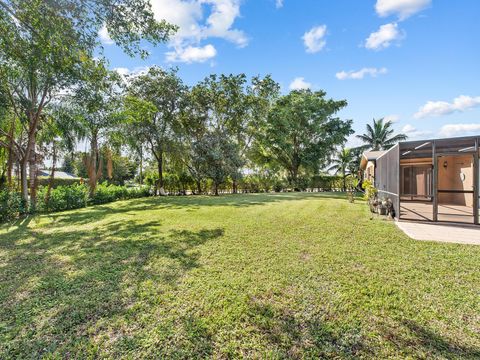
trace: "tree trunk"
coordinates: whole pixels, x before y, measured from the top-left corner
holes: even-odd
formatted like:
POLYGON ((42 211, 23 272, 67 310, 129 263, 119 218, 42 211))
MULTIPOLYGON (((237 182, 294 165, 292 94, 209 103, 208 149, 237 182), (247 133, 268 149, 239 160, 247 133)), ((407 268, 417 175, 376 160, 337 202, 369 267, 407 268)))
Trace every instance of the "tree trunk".
POLYGON ((141 186, 142 184, 143 186, 143 150, 141 146, 140 149, 140 182, 139 180, 141 186))
POLYGON ((201 195, 202 193, 201 184, 201 180, 196 180, 196 184, 198 193, 198 195, 201 195))
POLYGON ((15 121, 15 117, 13 117, 13 118, 9 134, 10 139, 8 151, 7 174, 7 183, 9 188, 13 188, 12 177, 13 166, 14 160, 14 150, 13 152, 14 140, 13 140, 15 121))
POLYGON ((214 186, 214 192, 215 196, 218 196, 219 195, 218 188, 218 184, 215 183, 214 186))
POLYGON ((91 197, 93 197, 95 193, 98 180, 101 176, 102 172, 101 160, 100 162, 98 147, 98 135, 97 131, 92 131, 90 143, 90 155, 86 155, 84 158, 84 163, 88 173, 89 195, 91 197))
POLYGON ((295 191, 296 191, 298 187, 297 188, 298 171, 298 167, 294 166, 291 170, 292 184, 294 192, 295 191))
POLYGON ((31 209, 29 210, 35 212, 36 204, 36 189, 37 181, 36 183, 37 171, 37 166, 35 146, 35 140, 33 137, 32 143, 28 157, 29 167, 29 176, 30 198, 30 203, 31 209))
POLYGON ((158 175, 159 176, 157 188, 158 188, 158 192, 160 195, 164 195, 164 191, 163 170, 163 154, 161 151, 158 157, 157 156, 158 175))
POLYGON ((45 204, 48 206, 52 188, 53 187, 56 164, 57 156, 55 143, 52 143, 53 148, 52 161, 52 167, 48 185, 47 192, 45 198, 45 204))
POLYGON ((26 205, 27 204, 28 204, 29 199, 28 192, 28 188, 27 167, 27 162, 28 158, 24 157, 20 164, 20 171, 21 185, 21 189, 22 197, 26 205))
POLYGON ((238 192, 238 183, 236 179, 233 179, 232 184, 232 192, 233 194, 237 194, 238 192))

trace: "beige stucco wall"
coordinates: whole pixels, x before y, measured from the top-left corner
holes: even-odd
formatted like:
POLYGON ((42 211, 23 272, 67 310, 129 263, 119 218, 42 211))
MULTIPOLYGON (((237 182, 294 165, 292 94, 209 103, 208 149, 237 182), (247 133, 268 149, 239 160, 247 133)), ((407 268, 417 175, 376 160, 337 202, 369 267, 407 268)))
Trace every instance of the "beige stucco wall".
MULTIPOLYGON (((438 158, 438 188, 446 190, 473 190, 473 181, 474 177, 473 162, 473 158, 470 154, 463 156, 447 156, 438 158), (461 176, 462 172, 465 176, 465 180, 463 182, 461 176), (445 162, 447 163, 447 168, 443 167, 445 162)), ((439 193, 439 204, 451 204, 458 205, 473 206, 473 198, 472 194, 459 194, 439 193)))
POLYGON ((364 180, 374 181, 375 169, 375 162, 369 160, 365 169, 364 176, 364 180))

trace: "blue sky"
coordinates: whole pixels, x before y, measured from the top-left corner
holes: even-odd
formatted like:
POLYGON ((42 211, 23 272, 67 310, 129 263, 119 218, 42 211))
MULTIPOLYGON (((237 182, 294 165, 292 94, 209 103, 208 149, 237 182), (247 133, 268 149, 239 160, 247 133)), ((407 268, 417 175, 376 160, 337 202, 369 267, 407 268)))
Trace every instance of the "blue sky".
MULTIPOLYGON (((156 47, 145 44, 152 55, 145 61, 129 58, 110 42, 105 31, 100 32, 105 54, 112 67, 125 72, 134 72, 149 65, 178 66, 181 76, 187 84, 193 84, 211 73, 245 73, 249 76, 270 74, 281 84, 283 92, 288 92, 291 88, 308 87, 325 90, 329 97, 348 100, 349 106, 339 114, 342 118, 354 120, 354 129, 360 133, 373 118, 384 117, 395 120, 395 128, 408 134, 411 139, 480 134, 480 20, 480 1, 474 0, 245 0, 151 0, 156 15, 180 26, 180 33, 168 44, 156 47)), ((352 138, 349 145, 357 145, 352 138)))

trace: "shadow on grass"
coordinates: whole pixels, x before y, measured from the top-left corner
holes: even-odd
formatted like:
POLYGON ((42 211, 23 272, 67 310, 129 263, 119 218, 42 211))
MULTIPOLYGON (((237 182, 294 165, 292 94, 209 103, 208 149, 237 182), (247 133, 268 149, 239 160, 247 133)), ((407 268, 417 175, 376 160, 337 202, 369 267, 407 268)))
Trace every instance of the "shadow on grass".
POLYGON ((418 352, 423 353, 426 358, 459 359, 480 359, 480 349, 467 346, 458 343, 450 339, 446 339, 428 327, 421 325, 411 320, 403 320, 398 328, 394 330, 390 329, 385 330, 384 335, 388 341, 395 345, 398 351, 405 353, 405 350, 416 350, 406 354, 408 356, 418 356, 418 352))
MULTIPOLYGON (((96 333, 108 333, 112 321, 123 321, 134 314, 131 307, 144 306, 146 311, 152 308, 147 303, 152 299, 161 299, 162 294, 176 288, 183 277, 191 270, 199 267, 200 252, 197 248, 208 241, 212 241, 223 236, 224 230, 219 228, 196 231, 173 231, 162 233, 158 222, 138 223, 131 221, 109 223, 93 232, 77 230, 46 235, 28 228, 29 217, 0 239, 0 253, 6 255, 0 262, 0 351, 0 358, 38 358, 50 353, 55 353, 61 357, 82 357, 96 354, 99 339, 95 342, 96 333)), ((211 351, 205 337, 201 337, 200 345, 205 353, 211 351)), ((115 342, 119 335, 114 333, 104 341, 115 342)), ((195 323, 195 319, 185 319, 185 328, 195 323)), ((193 344, 197 339, 189 339, 193 344)))
POLYGON ((370 350, 361 334, 361 330, 350 324, 341 324, 326 320, 319 314, 315 316, 310 316, 300 312, 291 310, 287 308, 275 306, 264 301, 252 300, 250 308, 250 318, 253 325, 261 333, 268 344, 268 348, 275 349, 275 356, 282 358, 298 359, 305 358, 331 358, 352 359, 360 357, 372 358, 374 354, 370 350))
POLYGON ((139 199, 102 205, 93 206, 77 211, 55 213, 47 215, 51 218, 55 224, 83 224, 99 220, 111 214, 130 214, 135 215, 136 212, 141 211, 166 209, 170 210, 181 209, 188 211, 196 211, 202 207, 215 206, 247 207, 252 206, 259 206, 271 203, 286 201, 309 199, 321 200, 322 199, 337 199, 346 201, 346 197, 345 193, 333 193, 328 192, 316 193, 302 192, 304 193, 279 193, 257 194, 245 194, 214 196, 179 196, 155 197, 139 199))

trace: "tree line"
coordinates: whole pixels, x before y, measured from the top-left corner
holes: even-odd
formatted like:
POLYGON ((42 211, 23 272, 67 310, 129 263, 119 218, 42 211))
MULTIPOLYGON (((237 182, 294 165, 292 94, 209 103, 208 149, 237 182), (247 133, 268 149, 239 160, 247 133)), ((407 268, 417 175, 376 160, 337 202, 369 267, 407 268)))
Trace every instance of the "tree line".
POLYGON ((183 191, 187 189, 195 193, 210 191, 216 195, 227 183, 234 193, 245 187, 245 178, 256 175, 259 182, 270 183, 264 188, 273 187, 278 180, 291 189, 304 188, 307 180, 322 173, 338 149, 352 132, 352 120, 343 120, 336 114, 348 104, 345 100, 330 99, 324 91, 301 90, 282 95, 279 84, 270 76, 249 78, 244 74, 214 74, 191 86, 183 82, 176 68, 166 69, 153 66, 141 72, 125 76, 110 70, 98 39, 98 30, 105 28, 114 42, 130 56, 148 57, 140 41, 157 44, 167 41, 178 28, 163 21, 155 21, 148 0, 68 0, 48 2, 40 0, 0 0, 0 186, 20 192, 24 202, 35 210, 39 182, 38 169, 49 158, 51 174, 46 197, 50 194, 56 169, 76 171, 88 184, 90 196, 94 195, 99 182, 105 180, 121 182, 135 177, 140 184, 146 182, 155 186, 155 194, 165 194, 174 179, 183 191), (79 143, 88 144, 88 150, 79 154, 76 150, 79 143))

